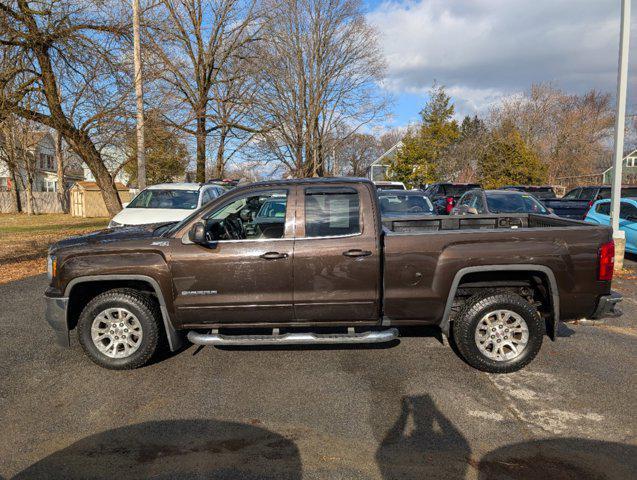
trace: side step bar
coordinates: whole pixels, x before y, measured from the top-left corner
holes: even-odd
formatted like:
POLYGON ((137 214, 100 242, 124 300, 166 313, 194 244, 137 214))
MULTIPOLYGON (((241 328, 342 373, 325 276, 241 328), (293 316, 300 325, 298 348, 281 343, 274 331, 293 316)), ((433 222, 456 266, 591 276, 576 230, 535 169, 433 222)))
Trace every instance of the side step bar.
POLYGON ((354 333, 352 329, 346 334, 289 333, 283 334, 263 335, 225 335, 213 332, 208 334, 189 331, 187 337, 190 342, 197 345, 287 345, 310 344, 345 344, 368 343, 380 343, 392 341, 398 338, 399 333, 396 327, 379 331, 371 331, 360 333, 354 333))

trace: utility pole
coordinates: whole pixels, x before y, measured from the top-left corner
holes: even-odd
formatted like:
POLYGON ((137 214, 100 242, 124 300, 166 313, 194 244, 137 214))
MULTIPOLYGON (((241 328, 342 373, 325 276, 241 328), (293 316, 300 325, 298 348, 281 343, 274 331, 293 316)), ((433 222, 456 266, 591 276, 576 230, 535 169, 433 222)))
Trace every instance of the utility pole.
POLYGON ((144 116, 143 93, 143 85, 140 38, 140 0, 132 0, 133 15, 134 53, 134 78, 136 98, 136 128, 137 150, 137 187, 140 191, 146 187, 145 141, 144 132, 144 116))
POLYGON ((617 107, 614 142, 613 180, 611 194, 611 224, 613 231, 613 238, 615 242, 615 270, 621 270, 623 266, 623 261, 625 250, 625 233, 619 230, 620 199, 621 194, 625 121, 629 46, 631 14, 630 14, 631 0, 621 0, 621 17, 617 93, 617 107))

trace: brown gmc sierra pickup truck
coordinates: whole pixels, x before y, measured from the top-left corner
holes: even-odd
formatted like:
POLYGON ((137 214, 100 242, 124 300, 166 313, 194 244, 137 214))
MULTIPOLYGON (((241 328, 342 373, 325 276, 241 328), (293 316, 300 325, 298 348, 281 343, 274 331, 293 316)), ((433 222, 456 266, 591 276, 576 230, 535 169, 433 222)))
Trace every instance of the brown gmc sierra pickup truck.
POLYGON ((48 258, 50 285, 46 292, 46 316, 60 344, 69 346, 69 332, 74 329, 86 354, 99 365, 116 370, 144 366, 165 340, 172 351, 179 348, 185 338, 197 345, 266 345, 385 342, 396 339, 402 326, 438 325, 467 363, 488 372, 511 372, 529 363, 539 351, 545 333, 554 340, 559 320, 618 316, 620 295, 611 291, 614 251, 610 229, 578 221, 530 214, 510 214, 462 216, 425 216, 413 219, 380 219, 375 186, 362 179, 333 178, 261 182, 241 187, 222 196, 179 223, 145 228, 117 228, 65 240, 51 246, 48 258))

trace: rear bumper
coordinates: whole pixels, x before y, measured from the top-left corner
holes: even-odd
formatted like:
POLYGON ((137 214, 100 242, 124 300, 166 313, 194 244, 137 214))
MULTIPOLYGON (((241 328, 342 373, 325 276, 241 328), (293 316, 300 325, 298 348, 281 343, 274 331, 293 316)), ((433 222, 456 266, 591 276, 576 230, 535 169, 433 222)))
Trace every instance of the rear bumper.
POLYGON ((617 304, 623 300, 623 296, 617 292, 611 291, 610 295, 601 296, 599 300, 596 309, 590 319, 597 319, 611 317, 619 317, 624 313, 617 304))
POLYGON ((67 308, 69 299, 64 297, 52 297, 45 295, 45 300, 46 304, 45 315, 47 321, 54 331, 56 342, 59 345, 65 347, 70 347, 70 342, 67 315, 67 308))

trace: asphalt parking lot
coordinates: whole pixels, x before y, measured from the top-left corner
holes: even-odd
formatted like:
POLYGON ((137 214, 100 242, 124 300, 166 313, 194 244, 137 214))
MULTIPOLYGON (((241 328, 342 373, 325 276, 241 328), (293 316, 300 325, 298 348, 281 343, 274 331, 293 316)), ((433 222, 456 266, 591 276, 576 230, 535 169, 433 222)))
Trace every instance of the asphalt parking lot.
POLYGON ((637 281, 630 274, 616 282, 615 288, 625 294, 624 316, 601 325, 563 324, 557 343, 546 340, 537 359, 523 371, 500 376, 481 373, 467 366, 433 335, 407 338, 389 348, 197 349, 192 347, 137 371, 118 372, 101 369, 86 358, 75 340, 72 350, 58 349, 43 316, 42 294, 47 281, 42 275, 0 286, 0 330, 2 336, 0 398, 0 478, 156 478, 425 479, 558 478, 562 479, 637 478, 637 281))

